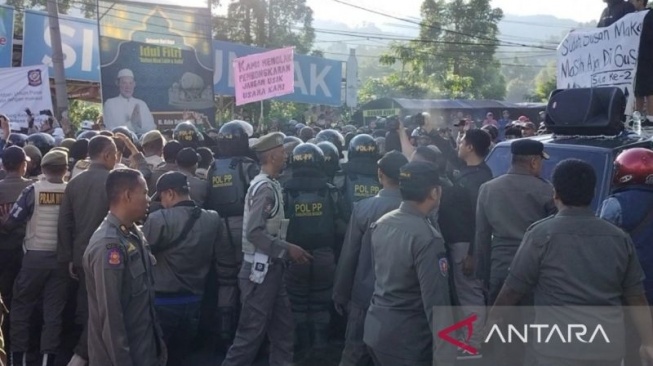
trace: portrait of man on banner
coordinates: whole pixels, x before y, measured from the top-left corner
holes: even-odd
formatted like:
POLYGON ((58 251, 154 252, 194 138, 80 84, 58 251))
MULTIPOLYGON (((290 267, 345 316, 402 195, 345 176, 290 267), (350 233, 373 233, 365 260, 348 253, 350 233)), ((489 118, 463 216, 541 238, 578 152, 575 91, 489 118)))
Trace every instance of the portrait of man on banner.
POLYGON ((142 100, 133 97, 136 85, 134 74, 130 69, 121 69, 117 75, 116 82, 119 89, 119 95, 106 100, 103 111, 104 122, 107 128, 111 129, 121 126, 125 126, 138 134, 141 134, 156 128, 155 122, 151 112, 146 103, 142 100))

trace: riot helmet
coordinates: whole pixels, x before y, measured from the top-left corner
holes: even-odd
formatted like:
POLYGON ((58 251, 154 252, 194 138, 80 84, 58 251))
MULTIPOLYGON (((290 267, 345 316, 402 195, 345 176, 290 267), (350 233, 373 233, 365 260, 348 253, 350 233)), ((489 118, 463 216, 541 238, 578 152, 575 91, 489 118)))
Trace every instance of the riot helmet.
POLYGON ((254 129, 252 125, 248 122, 241 120, 234 120, 230 122, 234 122, 239 124, 243 127, 248 137, 252 137, 254 133, 254 129))
POLYGON ((375 160, 379 159, 379 150, 375 140, 372 136, 366 134, 362 134, 354 137, 351 141, 348 148, 348 160, 352 160, 358 158, 367 158, 375 160))
POLYGON ((322 171, 324 170, 325 158, 324 154, 320 148, 316 145, 308 143, 302 143, 295 147, 292 152, 291 167, 295 170, 304 169, 308 169, 322 171))
POLYGON ((288 161, 290 162, 291 160, 291 156, 295 148, 299 145, 303 143, 303 141, 297 137, 293 136, 286 136, 283 141, 284 149, 285 150, 288 157, 288 161))
POLYGON ((189 147, 195 149, 202 146, 204 139, 203 135, 199 131, 193 123, 189 121, 186 121, 181 123, 176 126, 173 132, 173 139, 178 141, 184 147, 189 147))
POLYGON ((55 145, 55 141, 54 137, 46 133, 39 132, 31 135, 27 137, 26 142, 27 145, 33 145, 38 148, 42 155, 43 156, 52 149, 55 145))
POLYGON ((26 141, 28 137, 27 135, 20 133, 11 132, 8 137, 5 148, 7 147, 14 146, 24 147, 26 145, 26 141))
POLYGON ((342 153, 345 145, 345 140, 341 133, 335 130, 331 129, 327 129, 319 132, 315 137, 317 142, 328 141, 335 145, 339 152, 340 159, 344 157, 342 153))
POLYGON ((218 147, 218 156, 223 158, 234 157, 247 156, 249 151, 249 138, 247 125, 251 126, 247 122, 235 120, 227 123, 222 126, 219 131, 216 142, 218 147))
POLYGON ((93 130, 83 130, 76 136, 77 140, 84 139, 90 140, 92 138, 98 135, 99 135, 99 131, 93 130))
POLYGON ((334 177, 336 173, 340 168, 339 163, 339 156, 338 149, 331 142, 325 141, 317 143, 317 147, 321 149, 324 155, 324 164, 325 172, 328 177, 334 177))
POLYGON ((112 128, 112 133, 114 133, 114 135, 118 133, 120 133, 130 138, 131 142, 137 145, 138 139, 135 133, 130 130, 125 126, 120 126, 113 129, 112 128))

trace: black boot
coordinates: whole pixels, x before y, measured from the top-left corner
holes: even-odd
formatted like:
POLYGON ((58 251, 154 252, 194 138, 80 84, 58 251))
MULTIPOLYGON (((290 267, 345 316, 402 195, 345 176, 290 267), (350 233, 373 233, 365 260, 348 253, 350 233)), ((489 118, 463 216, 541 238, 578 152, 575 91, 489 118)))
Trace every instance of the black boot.
POLYGON ((41 365, 44 366, 54 366, 55 364, 55 355, 53 354, 47 354, 47 353, 42 355, 42 361, 41 365))
POLYGON ((9 365, 12 366, 25 366, 26 364, 26 354, 23 352, 11 352, 10 356, 9 365))

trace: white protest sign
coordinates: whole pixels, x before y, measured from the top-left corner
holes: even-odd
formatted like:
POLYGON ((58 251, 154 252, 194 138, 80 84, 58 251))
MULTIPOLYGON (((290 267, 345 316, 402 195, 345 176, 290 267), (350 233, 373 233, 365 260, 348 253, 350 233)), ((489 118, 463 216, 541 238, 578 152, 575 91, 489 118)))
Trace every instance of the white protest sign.
POLYGON ((625 16, 610 26, 605 28, 583 29, 571 31, 559 45, 557 51, 557 89, 615 86, 623 90, 628 100, 626 114, 631 115, 634 104, 634 86, 640 41, 644 18, 648 11, 639 11, 625 16))
POLYGON ((36 66, 5 68, 0 68, 0 113, 6 114, 11 123, 11 130, 16 131, 22 128, 28 128, 28 116, 24 109, 29 108, 33 113, 37 114, 42 110, 52 110, 52 101, 49 84, 48 66, 44 65, 37 65, 36 66))

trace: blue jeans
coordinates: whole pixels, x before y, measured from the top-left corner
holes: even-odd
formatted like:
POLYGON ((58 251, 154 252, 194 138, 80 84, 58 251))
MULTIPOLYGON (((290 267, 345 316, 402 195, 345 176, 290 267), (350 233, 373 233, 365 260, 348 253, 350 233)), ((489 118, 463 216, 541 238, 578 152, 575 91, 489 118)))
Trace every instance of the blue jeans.
POLYGON ((192 342, 197 334, 199 323, 201 300, 183 304, 161 304, 158 298, 155 306, 157 313, 157 317, 163 333, 163 337, 168 351, 168 366, 179 366, 183 364, 183 360, 190 354, 192 342))

